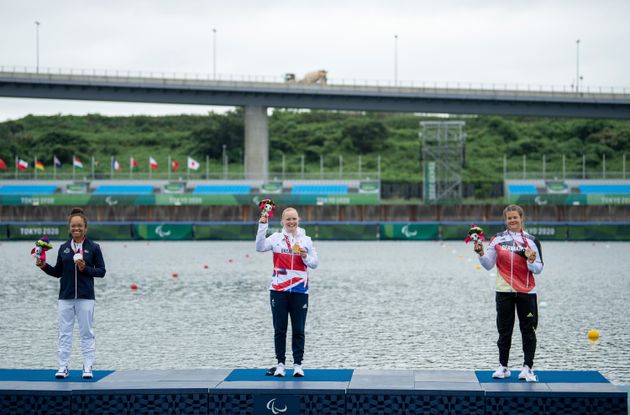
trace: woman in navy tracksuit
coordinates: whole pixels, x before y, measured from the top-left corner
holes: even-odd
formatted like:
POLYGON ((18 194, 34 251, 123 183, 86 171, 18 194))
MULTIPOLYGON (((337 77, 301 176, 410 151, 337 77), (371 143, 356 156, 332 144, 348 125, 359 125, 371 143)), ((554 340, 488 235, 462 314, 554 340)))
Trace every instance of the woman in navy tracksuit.
POLYGON ((72 346, 72 336, 75 317, 78 321, 81 339, 81 348, 84 359, 83 372, 83 379, 89 379, 93 378, 92 367, 95 362, 95 338, 93 328, 95 297, 94 290, 94 278, 101 278, 105 276, 106 270, 100 246, 94 242, 86 238, 88 220, 81 208, 73 208, 68 219, 71 238, 59 247, 56 265, 54 267, 37 258, 36 265, 49 275, 60 279, 60 286, 58 306, 59 334, 59 347, 58 351, 59 369, 54 376, 59 379, 66 378, 69 374, 68 368, 72 346))
POLYGON ((264 211, 261 215, 256 240, 256 248, 258 252, 272 251, 274 268, 270 289, 270 303, 272 312, 274 332, 274 344, 278 365, 269 370, 269 374, 281 377, 285 376, 286 350, 286 338, 289 316, 292 324, 292 348, 294 364, 293 371, 293 377, 304 377, 304 372, 302 367, 305 339, 305 324, 308 307, 308 293, 309 289, 308 268, 315 269, 319 263, 317 254, 310 237, 306 236, 305 231, 299 227, 299 218, 297 210, 293 208, 288 208, 283 211, 281 221, 283 228, 281 232, 275 232, 267 238, 268 222, 268 215, 264 211))

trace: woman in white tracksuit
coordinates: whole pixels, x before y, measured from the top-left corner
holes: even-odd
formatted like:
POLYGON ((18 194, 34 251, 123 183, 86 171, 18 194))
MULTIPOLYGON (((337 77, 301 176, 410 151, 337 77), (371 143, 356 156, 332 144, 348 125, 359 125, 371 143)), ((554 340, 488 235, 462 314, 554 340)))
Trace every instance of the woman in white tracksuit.
POLYGON ((263 212, 260 219, 256 240, 256 248, 257 252, 273 251, 273 273, 270 288, 270 302, 273 318, 275 351, 278 364, 273 370, 273 376, 285 376, 286 350, 286 337, 289 315, 291 319, 292 332, 293 376, 298 377, 303 377, 302 361, 304 352, 305 334, 305 324, 308 307, 308 268, 315 269, 318 265, 318 257, 310 237, 306 236, 304 230, 299 227, 299 219, 298 212, 293 208, 288 208, 283 211, 281 221, 283 228, 281 232, 276 232, 266 238, 266 233, 268 229, 268 214, 263 212))
POLYGON ((95 339, 93 327, 95 296, 94 291, 94 278, 101 278, 105 276, 106 270, 100 246, 94 242, 86 238, 88 220, 81 208, 73 208, 68 219, 71 238, 59 247, 56 265, 54 267, 37 258, 36 265, 49 275, 60 279, 60 287, 58 305, 59 337, 59 347, 58 352, 59 368, 55 376, 58 380, 69 376, 69 363, 72 346, 72 335, 75 317, 78 321, 81 340, 81 347, 84 359, 83 372, 83 379, 89 379, 93 378, 92 367, 95 362, 95 339))

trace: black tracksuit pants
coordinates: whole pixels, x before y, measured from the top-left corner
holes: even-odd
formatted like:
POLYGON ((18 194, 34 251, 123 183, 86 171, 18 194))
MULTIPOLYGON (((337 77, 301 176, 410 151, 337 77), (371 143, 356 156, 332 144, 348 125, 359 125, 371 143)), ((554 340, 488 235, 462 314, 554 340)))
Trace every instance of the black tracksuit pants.
POLYGON ((286 337, 288 325, 288 317, 291 316, 293 362, 301 365, 304 353, 305 337, 305 324, 308 308, 308 294, 299 293, 283 292, 270 290, 270 303, 272 312, 274 331, 274 341, 276 358, 279 363, 286 363, 286 337))
POLYGON ((537 298, 536 294, 513 293, 503 292, 496 292, 497 327, 499 335, 498 343, 500 364, 507 367, 511 345, 512 335, 515 319, 515 310, 518 315, 524 355, 524 364, 532 368, 536 347, 536 330, 538 322, 537 303, 537 298))

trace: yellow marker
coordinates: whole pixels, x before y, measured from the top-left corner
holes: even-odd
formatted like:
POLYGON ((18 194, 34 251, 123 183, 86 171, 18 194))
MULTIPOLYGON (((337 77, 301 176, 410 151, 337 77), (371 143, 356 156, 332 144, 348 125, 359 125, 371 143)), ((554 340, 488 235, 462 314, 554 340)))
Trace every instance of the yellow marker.
POLYGON ((475 269, 480 270, 481 268, 481 266, 480 265, 476 265, 475 268, 475 269))
POLYGON ((594 341, 598 339, 599 339, 600 335, 597 329, 592 329, 588 331, 587 335, 588 339, 594 341))

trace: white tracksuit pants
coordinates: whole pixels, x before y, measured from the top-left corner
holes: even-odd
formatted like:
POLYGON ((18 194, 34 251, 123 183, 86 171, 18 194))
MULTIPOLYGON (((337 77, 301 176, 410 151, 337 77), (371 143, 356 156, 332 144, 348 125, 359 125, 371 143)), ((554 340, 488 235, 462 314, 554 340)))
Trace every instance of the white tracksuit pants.
POLYGON ((64 367, 69 366, 70 356, 72 348, 72 341, 75 316, 78 321, 81 340, 81 348, 84 359, 84 364, 86 367, 95 365, 95 338, 93 328, 95 301, 86 299, 74 299, 72 300, 58 300, 59 334, 59 344, 58 355, 59 367, 64 367))

